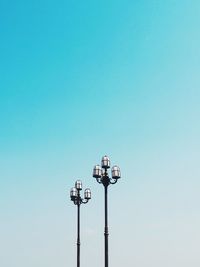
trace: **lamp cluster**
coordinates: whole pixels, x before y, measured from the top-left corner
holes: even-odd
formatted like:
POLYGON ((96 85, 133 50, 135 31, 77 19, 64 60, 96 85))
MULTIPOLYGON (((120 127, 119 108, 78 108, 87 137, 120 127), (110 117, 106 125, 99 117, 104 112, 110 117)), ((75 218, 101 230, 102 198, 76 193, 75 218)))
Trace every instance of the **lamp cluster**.
POLYGON ((79 180, 78 179, 75 183, 75 187, 71 188, 70 193, 71 201, 73 201, 75 205, 86 204, 91 198, 91 190, 89 188, 85 189, 84 193, 84 197, 83 199, 80 195, 80 191, 82 190, 82 182, 79 180))
MULTIPOLYGON (((105 247, 105 267, 108 267, 108 234, 109 236, 108 229, 108 207, 107 209, 108 204, 107 197, 108 192, 108 187, 110 184, 114 184, 119 180, 117 179, 121 178, 120 168, 116 165, 111 168, 111 177, 109 177, 108 169, 110 169, 110 160, 107 156, 103 156, 101 162, 101 166, 99 165, 95 165, 93 171, 93 176, 97 181, 98 183, 103 185, 104 187, 105 195, 104 193, 105 199, 105 225, 104 229, 105 247)), ((71 188, 70 193, 70 197, 71 199, 77 207, 77 267, 80 267, 80 205, 82 204, 86 204, 91 198, 91 192, 89 188, 85 189, 84 194, 84 198, 81 197, 80 192, 82 189, 82 183, 79 179, 75 183, 75 187, 71 188)))
POLYGON ((117 166, 116 165, 111 168, 111 179, 108 174, 108 170, 110 167, 110 160, 107 156, 103 156, 101 162, 101 166, 99 165, 95 165, 93 171, 93 177, 96 178, 96 179, 98 183, 102 183, 104 186, 108 186, 110 184, 115 184, 121 176, 120 168, 117 166))

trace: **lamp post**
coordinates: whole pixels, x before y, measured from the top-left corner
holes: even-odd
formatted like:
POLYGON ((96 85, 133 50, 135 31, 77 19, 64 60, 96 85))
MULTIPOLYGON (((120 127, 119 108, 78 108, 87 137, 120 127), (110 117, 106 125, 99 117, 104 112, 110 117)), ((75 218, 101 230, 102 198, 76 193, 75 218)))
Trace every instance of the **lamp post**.
POLYGON ((111 172, 112 177, 110 179, 108 172, 109 167, 110 169, 110 160, 107 156, 103 156, 105 157, 102 157, 101 166, 97 165, 94 166, 93 172, 93 176, 100 185, 101 183, 104 187, 105 195, 105 226, 104 230, 105 246, 105 267, 108 267, 108 234, 109 236, 108 229, 108 204, 107 197, 108 193, 107 190, 109 185, 111 184, 115 184, 121 176, 120 169, 119 167, 115 165, 115 166, 112 167, 111 172))
POLYGON ((73 187, 70 191, 71 202, 72 200, 76 206, 77 204, 77 267, 80 267, 80 205, 82 204, 86 204, 91 198, 91 192, 89 188, 85 189, 84 194, 84 198, 81 197, 80 192, 82 189, 82 182, 79 180, 78 179, 75 183, 75 187, 73 187))

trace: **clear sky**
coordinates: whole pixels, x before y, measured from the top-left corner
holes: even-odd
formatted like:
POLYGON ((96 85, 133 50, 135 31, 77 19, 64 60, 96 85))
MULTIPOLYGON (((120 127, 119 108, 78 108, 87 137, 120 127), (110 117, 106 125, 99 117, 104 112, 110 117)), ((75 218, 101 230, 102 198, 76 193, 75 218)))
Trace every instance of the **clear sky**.
POLYGON ((103 267, 103 189, 92 177, 93 166, 99 162, 104 154, 110 156, 112 164, 117 164, 121 167, 122 177, 117 184, 109 188, 109 241, 110 267, 199 267, 200 223, 200 73, 200 0, 143 0, 139 1, 121 0, 82 1, 64 0, 7 1, 0 0, 0 192, 0 267, 65 267, 76 266, 76 209, 69 199, 69 191, 77 179, 82 179, 84 187, 90 187, 92 191, 92 201, 81 208, 81 262, 83 267, 103 267))

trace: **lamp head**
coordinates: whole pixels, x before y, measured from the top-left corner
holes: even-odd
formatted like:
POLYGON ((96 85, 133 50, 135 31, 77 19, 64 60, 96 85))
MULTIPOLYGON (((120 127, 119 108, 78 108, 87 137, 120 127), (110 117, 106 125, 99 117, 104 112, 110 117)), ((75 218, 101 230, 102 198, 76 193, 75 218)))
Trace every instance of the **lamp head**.
POLYGON ((112 178, 115 179, 119 179, 121 176, 120 168, 119 167, 115 165, 115 166, 112 167, 112 172, 111 170, 112 174, 112 178))
POLYGON ((77 190, 74 186, 73 188, 71 188, 70 192, 70 196, 72 201, 76 199, 77 197, 77 190))
POLYGON ((75 188, 78 190, 82 190, 82 184, 81 180, 77 180, 75 183, 75 188))
POLYGON ((86 190, 85 188, 84 194, 84 198, 87 200, 91 199, 91 191, 88 187, 86 190))
POLYGON ((102 174, 102 171, 100 166, 99 165, 95 165, 93 171, 93 177, 96 178, 101 178, 102 174))
POLYGON ((102 168, 106 169, 110 168, 110 158, 109 160, 108 156, 104 156, 102 157, 101 166, 102 168))

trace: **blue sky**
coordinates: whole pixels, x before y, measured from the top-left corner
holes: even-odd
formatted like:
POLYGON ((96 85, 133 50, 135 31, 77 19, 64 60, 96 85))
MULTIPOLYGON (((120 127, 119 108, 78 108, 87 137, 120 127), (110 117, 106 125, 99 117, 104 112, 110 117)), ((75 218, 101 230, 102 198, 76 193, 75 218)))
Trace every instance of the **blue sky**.
POLYGON ((72 266, 76 264, 76 211, 69 199, 69 191, 77 179, 82 179, 84 187, 91 187, 93 200, 82 208, 81 239, 82 266, 103 266, 103 190, 91 176, 93 166, 99 162, 104 154, 110 155, 112 164, 117 164, 121 167, 122 179, 109 189, 110 259, 110 266, 165 267, 199 267, 200 259, 198 250, 200 237, 199 225, 200 221, 199 207, 200 169, 200 126, 199 122, 200 112, 200 31, 200 2, 194 0, 144 1, 60 1, 8 1, 0 0, 0 127, 0 158, 1 166, 0 171, 1 245, 1 267, 39 267, 72 266))

